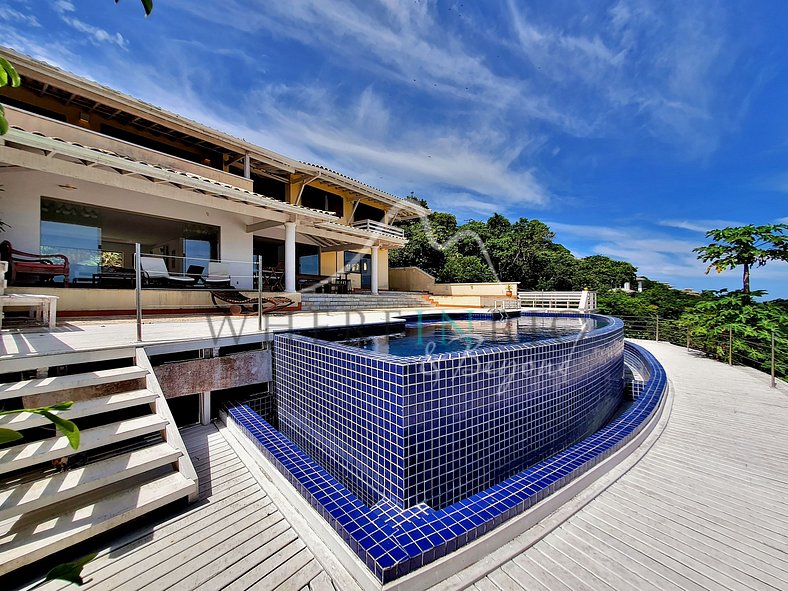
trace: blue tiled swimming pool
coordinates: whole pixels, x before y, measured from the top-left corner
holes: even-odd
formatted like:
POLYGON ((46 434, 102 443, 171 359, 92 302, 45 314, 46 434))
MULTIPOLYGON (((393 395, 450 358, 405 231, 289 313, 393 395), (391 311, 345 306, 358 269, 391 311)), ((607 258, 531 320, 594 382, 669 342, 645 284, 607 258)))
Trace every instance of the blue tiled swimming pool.
POLYGON ((343 344, 380 353, 402 357, 439 354, 530 342, 545 339, 584 334, 611 323, 612 319, 596 316, 516 316, 504 319, 463 317, 451 318, 420 315, 408 319, 401 325, 392 325, 391 330, 378 334, 354 335, 344 339, 340 331, 334 331, 334 336, 328 335, 328 340, 336 340, 343 344))
POLYGON ((530 465, 561 450, 600 428, 623 401, 623 326, 620 321, 600 316, 544 317, 498 320, 454 316, 422 323, 419 318, 406 319, 405 324, 376 327, 391 342, 408 341, 405 351, 433 351, 435 342, 424 337, 428 334, 440 341, 447 331, 456 335, 460 326, 486 328, 484 335, 503 334, 515 342, 434 354, 394 355, 346 344, 369 337, 346 338, 349 331, 315 331, 275 336, 275 365, 279 429, 370 506, 384 499, 403 510, 422 503, 439 509, 498 483, 530 465), (551 336, 534 339, 526 330, 535 326, 551 336), (399 337, 404 330, 411 335, 399 337))
POLYGON ((425 356, 394 356, 297 334, 277 335, 275 344, 279 432, 244 404, 229 410, 230 420, 240 427, 362 559, 381 582, 388 582, 455 550, 521 512, 606 457, 636 434, 656 409, 665 388, 664 372, 647 352, 623 342, 620 321, 602 319, 591 331, 531 342, 425 356), (606 425, 621 401, 624 354, 643 379, 632 390, 635 401, 606 425), (304 437, 299 429, 311 429, 312 437, 304 437))

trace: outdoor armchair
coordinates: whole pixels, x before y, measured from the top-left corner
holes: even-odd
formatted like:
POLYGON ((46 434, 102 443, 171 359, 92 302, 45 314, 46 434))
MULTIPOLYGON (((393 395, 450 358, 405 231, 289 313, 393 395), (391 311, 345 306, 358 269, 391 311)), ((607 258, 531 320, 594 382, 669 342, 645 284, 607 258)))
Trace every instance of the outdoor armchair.
POLYGON ((141 256, 140 262, 144 280, 148 285, 190 286, 194 285, 197 280, 193 277, 187 277, 175 275, 171 275, 167 269, 163 259, 155 257, 149 257, 141 256))
POLYGON ((0 259, 7 261, 9 265, 10 281, 12 285, 16 282, 18 275, 28 275, 42 278, 46 281, 50 281, 56 276, 64 275, 64 286, 69 287, 69 259, 63 254, 52 254, 30 253, 13 248, 10 242, 6 240, 0 243, 0 259))

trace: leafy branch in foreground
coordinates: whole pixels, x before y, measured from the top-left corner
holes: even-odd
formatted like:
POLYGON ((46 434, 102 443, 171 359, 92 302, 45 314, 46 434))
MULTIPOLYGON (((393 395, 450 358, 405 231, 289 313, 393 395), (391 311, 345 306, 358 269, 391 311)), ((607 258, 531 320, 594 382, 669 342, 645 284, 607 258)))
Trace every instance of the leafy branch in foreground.
MULTIPOLYGON (((11 63, 4 58, 0 57, 0 88, 7 86, 14 88, 21 86, 21 78, 11 63)), ((5 117, 5 113, 2 104, 0 104, 0 136, 4 135, 8 132, 9 126, 8 122, 5 117)), ((153 9, 153 0, 141 0, 146 16, 150 15, 153 9)), ((115 0, 115 3, 118 4, 120 0, 115 0)))
MULTIPOLYGON (((38 414, 53 423, 62 434, 68 439, 69 443, 73 449, 77 449, 79 445, 80 435, 78 428, 73 422, 52 413, 70 409, 73 404, 72 400, 48 406, 26 409, 19 409, 0 411, 0 416, 24 413, 38 414)), ((0 444, 16 441, 23 438, 22 434, 12 429, 0 428, 0 444)))

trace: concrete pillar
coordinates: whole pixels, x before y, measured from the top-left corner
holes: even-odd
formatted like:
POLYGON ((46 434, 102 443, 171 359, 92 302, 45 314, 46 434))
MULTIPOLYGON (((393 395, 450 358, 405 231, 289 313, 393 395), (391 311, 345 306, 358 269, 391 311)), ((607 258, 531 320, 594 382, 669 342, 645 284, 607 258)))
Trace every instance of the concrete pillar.
POLYGON ((378 262, 379 246, 371 246, 371 290, 373 294, 379 294, 379 264, 378 262))
POLYGON ((292 293, 296 291, 296 222, 285 222, 285 267, 284 274, 285 292, 292 293))
POLYGON ((642 280, 638 280, 638 287, 637 291, 639 292, 643 292, 643 282, 642 280))
POLYGON ((211 392, 210 391, 206 392, 202 392, 199 394, 200 404, 200 421, 202 425, 206 425, 210 424, 211 418, 211 392))
POLYGON ((244 156, 244 178, 249 179, 251 178, 251 167, 250 156, 247 152, 244 156))

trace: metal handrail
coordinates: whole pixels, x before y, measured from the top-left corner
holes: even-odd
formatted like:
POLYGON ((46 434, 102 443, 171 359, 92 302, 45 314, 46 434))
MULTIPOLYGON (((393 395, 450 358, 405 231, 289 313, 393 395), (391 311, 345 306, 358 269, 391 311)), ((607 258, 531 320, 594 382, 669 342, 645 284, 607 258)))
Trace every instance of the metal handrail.
POLYGON ((677 320, 660 318, 656 316, 619 316, 624 322, 625 337, 668 342, 686 347, 688 351, 692 349, 731 365, 738 363, 766 371, 770 376, 770 385, 776 388, 777 376, 777 332, 773 330, 769 345, 737 336, 731 328, 716 334, 696 335, 692 328, 682 324, 677 320), (740 349, 743 344, 749 347, 760 359, 749 356, 740 349))
POLYGON ((404 237, 404 230, 401 228, 373 220, 366 219, 350 223, 352 227, 372 232, 399 237, 404 237))

